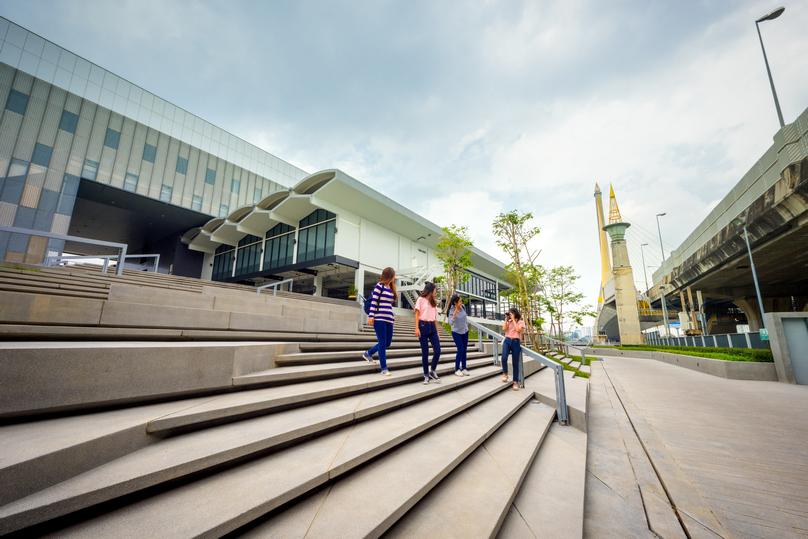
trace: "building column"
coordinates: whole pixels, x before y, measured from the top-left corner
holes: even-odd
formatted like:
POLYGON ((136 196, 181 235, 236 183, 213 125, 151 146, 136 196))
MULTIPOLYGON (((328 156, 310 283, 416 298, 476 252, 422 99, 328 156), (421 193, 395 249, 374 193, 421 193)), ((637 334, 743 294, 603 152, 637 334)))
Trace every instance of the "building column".
POLYGON ((750 332, 758 332, 763 326, 758 302, 756 297, 750 298, 742 298, 733 300, 735 304, 743 311, 747 318, 747 322, 750 332))
POLYGON ((314 296, 319 297, 323 296, 322 290, 323 282, 323 276, 320 274, 315 275, 313 280, 313 284, 315 288, 314 296))
MULTIPOLYGON (((358 293, 364 296, 364 280, 365 276, 364 268, 360 265, 355 271, 355 276, 354 285, 358 293)), ((360 301, 358 295, 357 297, 357 301, 360 301)))
POLYGON ((213 253, 204 253, 201 274, 200 278, 203 280, 208 280, 209 282, 212 278, 213 265, 215 254, 213 253))
POLYGON ((633 273, 630 264, 625 235, 625 231, 630 225, 626 223, 619 222, 604 226, 603 229, 609 233, 611 241, 612 257, 612 269, 615 292, 615 303, 621 344, 643 344, 644 340, 641 331, 639 319, 639 312, 634 285, 633 273))

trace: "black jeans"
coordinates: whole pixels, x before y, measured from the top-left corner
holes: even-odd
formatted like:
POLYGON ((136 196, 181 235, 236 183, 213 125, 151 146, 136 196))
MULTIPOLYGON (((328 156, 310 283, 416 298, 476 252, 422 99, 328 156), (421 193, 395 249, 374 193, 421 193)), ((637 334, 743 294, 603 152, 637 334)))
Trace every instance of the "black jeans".
POLYGON ((434 321, 419 321, 419 327, 420 335, 419 340, 422 353, 422 364, 425 378, 429 373, 429 361, 428 363, 429 348, 428 343, 431 343, 433 350, 433 356, 430 370, 434 371, 438 365, 441 350, 439 337, 436 326, 434 321))

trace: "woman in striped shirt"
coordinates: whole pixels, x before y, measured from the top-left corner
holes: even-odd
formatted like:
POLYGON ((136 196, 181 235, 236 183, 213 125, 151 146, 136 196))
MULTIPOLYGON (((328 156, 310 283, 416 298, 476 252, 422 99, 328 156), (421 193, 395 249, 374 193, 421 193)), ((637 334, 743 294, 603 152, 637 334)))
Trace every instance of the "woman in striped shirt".
POLYGON ((374 289, 371 296, 367 301, 372 301, 368 322, 374 329, 378 342, 371 349, 364 353, 363 358, 367 361, 373 363, 373 355, 378 353, 382 376, 390 376, 386 361, 386 349, 390 347, 393 335, 394 314, 392 308, 393 303, 398 298, 395 283, 395 270, 391 267, 387 267, 383 271, 379 282, 374 289))

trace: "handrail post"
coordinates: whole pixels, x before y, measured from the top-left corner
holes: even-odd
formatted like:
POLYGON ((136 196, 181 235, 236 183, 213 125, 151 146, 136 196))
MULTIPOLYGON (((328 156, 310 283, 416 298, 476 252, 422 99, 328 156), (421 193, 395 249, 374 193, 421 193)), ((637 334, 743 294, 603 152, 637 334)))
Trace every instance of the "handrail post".
POLYGON ((124 244, 119 250, 119 255, 118 260, 116 266, 116 274, 120 276, 122 275, 124 264, 126 258, 127 252, 127 248, 124 244))

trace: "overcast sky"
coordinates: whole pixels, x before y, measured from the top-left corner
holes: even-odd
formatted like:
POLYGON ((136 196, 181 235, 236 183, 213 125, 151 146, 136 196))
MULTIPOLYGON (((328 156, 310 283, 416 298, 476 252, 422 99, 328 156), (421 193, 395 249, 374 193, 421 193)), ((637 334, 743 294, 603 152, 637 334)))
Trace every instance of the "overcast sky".
MULTIPOLYGON (((623 215, 649 230, 656 231, 655 215, 662 212, 662 238, 677 247, 772 143, 778 124, 754 21, 781 4, 764 1, 463 1, 275 1, 89 0, 37 1, 0 0, 1 15, 309 172, 336 167, 440 225, 467 225, 476 246, 504 260, 491 232, 491 222, 501 212, 516 209, 532 213, 542 232, 536 242, 545 266, 573 265, 581 277, 579 290, 595 305, 600 281, 600 263, 593 197, 594 184, 614 187, 623 215)), ((762 23, 762 32, 786 124, 792 122, 808 105, 808 4, 793 1, 779 19, 762 23)), ((647 264, 659 263, 658 246, 646 248, 647 264)))

